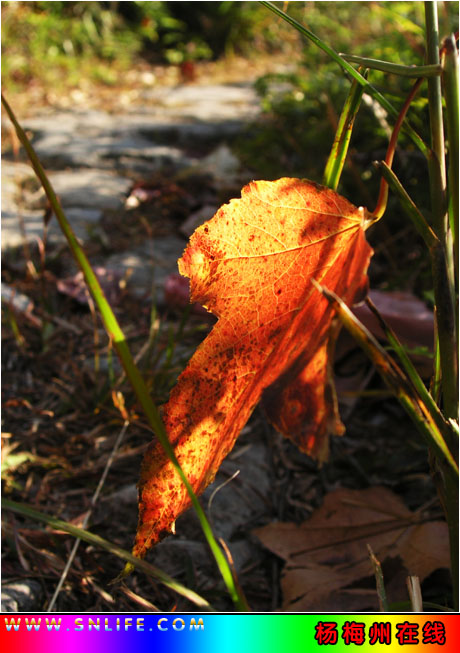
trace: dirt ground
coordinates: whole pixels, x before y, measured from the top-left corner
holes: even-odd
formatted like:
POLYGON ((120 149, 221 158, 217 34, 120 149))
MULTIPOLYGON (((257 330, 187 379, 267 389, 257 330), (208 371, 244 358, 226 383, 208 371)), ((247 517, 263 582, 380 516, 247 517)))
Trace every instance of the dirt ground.
MULTIPOLYGON (((47 245, 45 252, 40 241, 3 254, 2 282, 27 297, 34 307, 20 312, 6 302, 2 314, 2 495, 30 506, 80 527, 125 421, 111 398, 113 389, 121 393, 129 414, 129 426, 113 457, 98 502, 92 511, 88 529, 130 551, 137 524, 136 488, 141 460, 152 436, 91 303, 62 289, 72 267, 69 254, 60 246, 47 245)), ((257 408, 202 504, 232 553, 240 582, 253 611, 293 610, 306 592, 296 591, 288 554, 284 557, 263 544, 258 528, 281 522, 300 524, 315 515, 327 495, 341 489, 387 488, 421 523, 435 524, 433 539, 415 540, 421 551, 407 555, 398 546, 409 525, 380 555, 392 609, 407 608, 406 576, 412 572, 410 559, 421 576, 423 598, 427 603, 448 606, 451 589, 446 559, 431 560, 431 548, 445 533, 425 445, 397 402, 392 399, 355 345, 345 342, 336 362, 336 375, 345 381, 341 398, 346 434, 331 441, 330 461, 321 468, 268 426, 261 408, 257 408)), ((123 279, 107 279, 111 301, 156 402, 162 405, 189 356, 213 325, 208 318, 139 294, 123 279)), ((194 605, 138 571, 123 581, 112 584, 124 566, 122 560, 82 541, 55 605, 55 611, 191 611, 194 605)), ((201 176, 195 183, 176 174, 171 178, 160 173, 154 178, 159 193, 137 210, 122 209, 104 214, 101 228, 114 236, 109 242, 99 237, 87 242, 89 258, 101 260, 139 244, 154 233, 176 237, 190 210, 216 200, 222 203, 239 193, 238 187, 217 188, 212 177, 201 176)), ((74 538, 3 509, 2 584, 34 581, 27 610, 46 611, 74 544, 74 538)), ((149 554, 148 560, 206 598, 217 610, 228 611, 233 609, 192 510, 177 520, 176 532, 149 554)), ((371 561, 366 571, 345 579, 339 591, 326 587, 325 575, 319 577, 316 605, 321 610, 341 609, 372 610, 379 607, 371 561)), ((111 111, 114 92, 88 89, 75 94, 72 101, 111 111)), ((237 60, 231 71, 214 66, 213 81, 228 82, 262 73, 262 63, 248 73, 237 60)), ((348 542, 329 543, 329 558, 320 560, 323 567, 336 570, 339 559, 349 554, 348 542)), ((381 247, 370 277, 378 284, 390 263, 381 247)), ((31 112, 35 95, 42 103, 60 105, 66 101, 32 88, 28 106, 31 112)), ((153 72, 165 85, 177 83, 177 69, 153 72)), ((197 67, 195 84, 210 76, 210 68, 197 67)), ((4 150, 8 158, 12 141, 5 135, 4 150)), ((371 535, 361 535, 362 556, 371 535)))

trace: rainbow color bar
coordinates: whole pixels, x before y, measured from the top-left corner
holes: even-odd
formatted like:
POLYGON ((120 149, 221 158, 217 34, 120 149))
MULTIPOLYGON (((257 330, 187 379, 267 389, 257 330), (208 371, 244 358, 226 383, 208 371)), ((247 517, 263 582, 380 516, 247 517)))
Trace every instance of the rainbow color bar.
POLYGON ((0 640, 3 652, 30 651, 37 653, 116 653, 151 650, 199 653, 214 651, 221 653, 270 653, 326 651, 392 651, 410 650, 453 653, 458 651, 460 639, 460 614, 336 614, 217 614, 209 613, 163 614, 157 613, 135 614, 21 614, 3 613, 1 617, 0 640))

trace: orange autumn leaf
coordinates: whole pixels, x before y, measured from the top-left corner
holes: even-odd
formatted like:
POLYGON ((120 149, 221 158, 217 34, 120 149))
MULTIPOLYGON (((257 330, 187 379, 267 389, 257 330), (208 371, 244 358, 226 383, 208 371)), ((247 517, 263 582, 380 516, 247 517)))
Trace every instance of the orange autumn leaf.
MULTIPOLYGON (((199 347, 173 389, 164 410, 164 423, 177 457, 195 492, 200 494, 213 479, 222 461, 232 448, 240 432, 263 394, 270 419, 285 435, 292 438, 302 450, 320 460, 326 459, 329 433, 341 433, 343 428, 337 414, 327 360, 338 327, 331 329, 333 310, 311 282, 312 277, 350 303, 367 288, 367 268, 372 251, 364 237, 365 210, 357 208, 334 191, 305 180, 284 178, 274 182, 256 181, 243 188, 241 197, 222 207, 213 218, 195 231, 179 263, 179 273, 190 278, 191 301, 200 303, 219 319, 213 330, 199 347)), ((152 443, 144 456, 139 487, 139 521, 134 554, 142 557, 148 549, 172 529, 176 518, 191 504, 187 492, 159 443, 152 443)))

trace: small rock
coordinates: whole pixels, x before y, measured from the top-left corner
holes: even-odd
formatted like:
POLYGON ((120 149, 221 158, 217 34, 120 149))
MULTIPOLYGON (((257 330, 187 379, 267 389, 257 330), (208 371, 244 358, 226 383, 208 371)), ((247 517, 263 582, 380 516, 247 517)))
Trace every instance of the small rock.
POLYGON ((130 505, 137 507, 138 499, 138 490, 136 484, 132 483, 124 486, 115 492, 100 499, 102 504, 110 503, 115 510, 123 506, 130 505))
POLYGON ((128 277, 128 283, 131 289, 136 295, 141 296, 152 291, 152 282, 155 286, 156 299, 160 303, 164 303, 164 290, 167 277, 172 273, 177 271, 177 260, 182 256, 186 243, 175 235, 146 241, 144 245, 133 250, 115 254, 108 258, 105 263, 107 267, 117 270, 128 277))
POLYGON ((26 612, 31 611, 36 612, 41 606, 42 588, 39 582, 27 578, 26 580, 3 584, 1 594, 1 612, 26 612))
MULTIPOLYGON (((95 169, 79 169, 70 171, 64 171, 49 173, 48 177, 64 209, 91 209, 94 213, 86 213, 85 221, 96 222, 100 217, 100 211, 104 209, 118 209, 122 207, 127 193, 133 182, 128 179, 115 175, 105 170, 95 169)), ((43 209, 48 205, 44 190, 40 188, 37 192, 25 194, 25 203, 28 210, 43 209)))
MULTIPOLYGON (((226 457, 215 480, 202 495, 201 502, 210 521, 213 532, 216 537, 224 539, 231 553, 236 571, 240 573, 249 561, 260 554, 260 546, 254 541, 241 537, 240 533, 247 532, 253 524, 255 519, 268 510, 263 498, 270 493, 270 481, 266 447, 261 442, 234 449, 233 455, 237 458, 226 457), (231 475, 239 470, 240 474, 230 481, 231 475)), ((168 537, 153 549, 152 556, 154 564, 174 575, 180 572, 184 567, 184 556, 188 556, 193 565, 205 575, 215 574, 215 564, 204 539, 195 511, 191 508, 178 519, 176 525, 177 535, 168 537), (187 539, 183 538, 182 533, 187 533, 187 539)))
POLYGON ((232 152, 227 144, 221 144, 216 149, 199 162, 199 168, 211 172, 215 178, 228 181, 230 181, 235 177, 239 170, 241 165, 239 160, 232 152))
POLYGON ((1 282, 1 301, 11 305, 13 309, 21 313, 24 313, 32 310, 34 305, 32 300, 28 297, 22 293, 16 291, 15 289, 3 282, 1 282))
MULTIPOLYGON (((247 531, 256 518, 268 510, 263 497, 269 496, 270 488, 270 480, 267 449, 263 443, 254 442, 253 444, 235 448, 233 452, 224 460, 216 476, 216 480, 203 492, 201 500, 203 506, 211 522, 214 534, 218 537, 222 537, 229 544, 240 539, 237 536, 239 531, 247 531)), ((176 530, 179 536, 183 532, 187 532, 189 536, 201 540, 201 529, 195 513, 192 508, 178 519, 176 530)))
POLYGON ((156 81, 156 77, 154 73, 150 71, 143 71, 140 75, 140 79, 141 83, 145 85, 152 86, 156 81))
POLYGON ((180 228, 180 232, 185 236, 189 238, 196 229, 202 224, 213 217, 213 216, 217 211, 219 207, 216 205, 206 204, 190 215, 183 223, 180 228))
MULTIPOLYGON (((20 227, 20 220, 22 220, 24 227, 27 242, 34 242, 38 238, 43 239, 43 234, 44 222, 43 217, 44 213, 43 210, 37 211, 22 211, 12 208, 9 210, 2 210, 2 214, 1 223, 2 227, 1 240, 2 252, 10 248, 14 248, 22 246, 24 241, 20 227)), ((49 240, 54 241, 54 236, 49 240)))
MULTIPOLYGON (((65 209, 65 215, 77 238, 81 243, 85 243, 91 236, 92 232, 97 226, 102 216, 102 211, 97 209, 74 207, 69 207, 65 209)), ((58 223, 56 218, 53 218, 49 224, 49 229, 48 234, 52 242, 65 242, 66 240, 58 223)))
MULTIPOLYGON (((23 245, 23 239, 19 221, 23 222, 26 240, 30 243, 43 238, 44 234, 44 210, 22 211, 17 209, 2 211, 2 251, 23 245)), ((66 217, 78 240, 83 243, 87 241, 92 231, 98 223, 102 215, 100 210, 75 207, 71 207, 64 210, 66 217)), ((65 243, 66 239, 55 217, 49 222, 47 236, 48 243, 57 244, 65 243)))
POLYGON ((246 121, 253 119, 260 110, 260 101, 252 84, 223 84, 207 85, 202 84, 198 85, 181 85, 174 87, 168 87, 149 89, 141 93, 142 97, 151 101, 155 100, 174 114, 180 114, 183 118, 188 117, 205 122, 214 120, 221 122, 228 119, 246 121))
POLYGON ((133 182, 126 178, 114 175, 104 170, 96 169, 81 169, 69 171, 57 172, 50 174, 50 180, 64 208, 73 207, 96 209, 119 209, 123 207, 125 197, 133 182))

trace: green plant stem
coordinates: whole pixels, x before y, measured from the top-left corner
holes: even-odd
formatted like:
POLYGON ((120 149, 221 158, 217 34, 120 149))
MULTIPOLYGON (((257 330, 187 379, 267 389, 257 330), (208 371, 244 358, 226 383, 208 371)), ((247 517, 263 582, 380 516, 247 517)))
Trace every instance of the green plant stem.
POLYGON ((364 67, 411 78, 420 78, 425 77, 438 76, 442 73, 442 69, 441 65, 424 65, 420 66, 412 65, 408 66, 379 60, 375 59, 362 57, 343 53, 338 54, 345 60, 352 63, 356 63, 364 67))
POLYGON ((430 250, 432 269, 434 294, 435 298, 435 310, 437 339, 439 350, 439 369, 441 374, 440 383, 442 389, 443 407, 446 417, 458 420, 458 393, 457 386, 458 378, 455 312, 451 289, 446 251, 444 244, 439 242, 430 250))
POLYGON ((325 288, 312 279, 313 284, 329 302, 334 308, 340 320, 345 327, 369 356, 384 381, 405 409, 435 455, 440 461, 446 461, 450 473, 458 478, 458 464, 451 452, 440 429, 407 377, 372 335, 353 314, 346 304, 333 292, 325 288))
POLYGON ((379 165, 382 175, 394 192, 398 195, 404 209, 413 223, 417 231, 423 239, 428 249, 431 249, 435 244, 439 243, 439 239, 404 188, 394 172, 390 169, 386 163, 382 161, 379 165))
POLYGON ((370 298, 366 298, 366 304, 377 319, 389 342, 398 357, 403 368, 418 394, 444 438, 453 458, 457 458, 458 439, 451 426, 445 419, 439 408, 431 396, 404 348, 399 341, 395 333, 382 317, 373 303, 370 298))
POLYGON ((459 488, 458 479, 452 474, 445 461, 438 460, 434 476, 438 491, 439 497, 445 513, 449 532, 450 557, 451 561, 451 571, 453 590, 453 600, 455 609, 458 611, 459 605, 459 488))
MULTIPOLYGON (((363 87, 359 85, 357 81, 353 79, 351 87, 342 111, 339 121, 334 141, 325 169, 323 179, 323 184, 333 190, 337 189, 345 162, 355 119, 360 106, 363 93, 363 87)), ((367 73, 364 71, 362 76, 366 77, 367 73)))
MULTIPOLYGON (((428 80, 428 94, 430 118, 431 146, 433 154, 431 158, 430 175, 434 227, 441 241, 445 241, 447 231, 446 212, 446 183, 444 137, 442 109, 441 78, 435 77, 428 80)), ((437 1, 425 1, 426 36, 427 40, 427 61, 432 64, 440 65, 437 11, 437 1)))
MULTIPOLYGON (((346 72, 362 86, 364 91, 374 98, 387 112, 397 118, 399 113, 387 99, 374 87, 351 65, 346 61, 332 48, 323 41, 307 28, 279 8, 271 2, 263 0, 259 0, 261 4, 290 24, 318 47, 328 54, 346 72)), ((402 128, 426 157, 429 153, 429 149, 417 132, 405 121, 402 128)))
MULTIPOLYGON (((151 398, 143 378, 134 362, 123 332, 105 296, 86 256, 72 230, 43 168, 25 133, 17 121, 11 108, 2 94, 2 103, 14 126, 19 139, 24 147, 35 171, 43 187, 61 228, 67 240, 73 255, 81 269, 91 294, 100 312, 106 330, 115 347, 127 376, 143 409, 149 423, 186 488, 207 540, 232 599, 239 610, 249 611, 247 601, 235 585, 229 565, 213 534, 205 514, 193 490, 178 461, 173 448, 169 440, 158 410, 151 398)), ((128 574, 131 568, 127 565, 125 570, 128 574)))
POLYGON ((342 323, 365 351, 373 362, 385 382, 404 408, 427 443, 434 456, 435 464, 434 478, 448 524, 449 536, 454 607, 458 607, 459 506, 458 499, 458 463, 456 459, 458 447, 454 444, 457 440, 452 427, 448 443, 454 448, 455 454, 453 455, 444 437, 446 429, 440 430, 424 403, 398 367, 372 336, 337 296, 314 282, 315 285, 335 308, 342 323))
MULTIPOLYGON (((417 230, 424 240, 429 250, 431 262, 434 292, 436 299, 434 370, 432 383, 431 394, 435 401, 439 403, 442 377, 442 363, 438 333, 439 325, 443 325, 445 333, 453 335, 456 331, 454 310, 450 293, 446 257, 443 245, 416 206, 395 175, 385 163, 381 162, 380 166, 383 176, 394 191, 399 196, 401 203, 417 230)), ((455 348, 453 345, 451 349, 444 352, 444 360, 449 357, 453 360, 449 363, 454 370, 457 362, 455 348)))
POLYGON ((12 511, 34 520, 43 522, 58 531, 62 531, 67 533, 94 546, 101 548, 128 562, 148 575, 154 578, 203 609, 209 610, 213 610, 209 603, 202 597, 182 585, 176 580, 153 565, 132 555, 132 554, 115 544, 100 537, 84 529, 75 526, 67 522, 60 520, 41 512, 30 506, 4 498, 1 499, 2 509, 12 511))
MULTIPOLYGON (((443 278, 435 280, 435 295, 437 330, 439 348, 442 392, 444 411, 447 417, 458 419, 458 378, 457 337, 455 319, 455 278, 453 257, 452 236, 449 226, 446 197, 446 182, 444 136, 442 109, 441 80, 437 77, 428 78, 428 93, 432 154, 428 157, 429 168, 433 226, 442 246, 442 251, 438 253, 439 266, 435 273, 441 274, 443 278), (447 269, 447 276, 444 276, 444 264, 447 269), (445 256, 445 265, 440 259, 445 256)), ((437 12, 437 1, 425 1, 425 10, 427 45, 427 64, 436 64, 440 63, 437 12)))
POLYGON ((459 220, 459 97, 459 76, 458 53, 454 37, 449 35, 444 41, 442 49, 443 71, 443 81, 446 110, 446 123, 449 148, 449 171, 448 178, 449 200, 450 224, 453 240, 455 276, 458 280, 458 242, 459 220))
POLYGON ((334 293, 319 285, 316 281, 311 281, 334 307, 341 322, 369 356, 384 381, 403 407, 427 443, 435 461, 435 472, 434 477, 439 495, 447 520, 449 533, 454 605, 458 606, 458 530, 459 524, 458 483, 459 475, 457 457, 458 449, 454 429, 451 428, 447 443, 445 438, 446 428, 441 430, 422 399, 409 380, 402 372, 396 364, 364 326, 357 319, 343 301, 334 293), (452 454, 449 444, 453 447, 456 454, 452 454))

